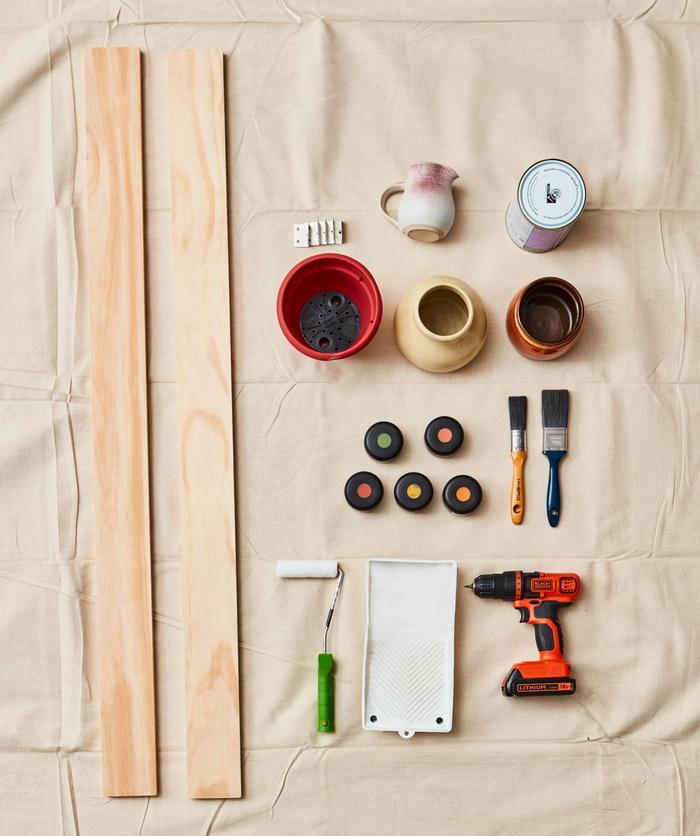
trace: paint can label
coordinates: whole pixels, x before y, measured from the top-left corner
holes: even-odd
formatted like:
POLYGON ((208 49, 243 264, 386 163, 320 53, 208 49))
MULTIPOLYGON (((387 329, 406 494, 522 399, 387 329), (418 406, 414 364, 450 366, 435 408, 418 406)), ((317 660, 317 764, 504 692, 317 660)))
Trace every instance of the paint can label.
POLYGON ((520 211, 517 205, 514 201, 508 207, 506 215, 506 225, 510 238, 522 249, 535 252, 544 252, 554 249, 563 239, 568 231, 568 227, 563 230, 542 230, 530 223, 520 211))
POLYGON ((571 226, 583 211, 586 195, 585 184, 579 172, 569 163, 559 160, 545 160, 534 164, 523 175, 518 186, 517 199, 509 205, 506 215, 506 226, 510 237, 518 246, 529 251, 544 252, 552 249, 561 243, 571 226))

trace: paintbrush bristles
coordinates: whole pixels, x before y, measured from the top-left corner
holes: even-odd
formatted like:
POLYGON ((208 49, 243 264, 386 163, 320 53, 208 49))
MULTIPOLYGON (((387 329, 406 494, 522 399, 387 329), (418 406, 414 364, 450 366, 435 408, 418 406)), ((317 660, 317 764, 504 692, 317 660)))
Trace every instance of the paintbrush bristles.
POLYGON ((519 430, 523 432, 526 428, 527 406, 527 398, 524 396, 510 396, 508 400, 509 404, 510 424, 511 431, 519 430))
POLYGON ((542 427, 564 428, 568 426, 569 395, 569 390, 542 390, 542 427))

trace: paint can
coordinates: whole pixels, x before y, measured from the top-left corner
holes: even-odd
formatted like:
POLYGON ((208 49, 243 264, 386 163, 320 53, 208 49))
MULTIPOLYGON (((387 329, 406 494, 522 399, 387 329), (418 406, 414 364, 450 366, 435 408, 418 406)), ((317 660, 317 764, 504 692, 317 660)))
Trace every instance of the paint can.
POLYGON ((506 214, 506 228, 511 239, 518 247, 529 252, 548 252, 560 244, 584 209, 586 192, 584 180, 576 168, 568 162, 556 159, 546 159, 533 164, 522 176, 518 186, 516 199, 509 204, 506 214))

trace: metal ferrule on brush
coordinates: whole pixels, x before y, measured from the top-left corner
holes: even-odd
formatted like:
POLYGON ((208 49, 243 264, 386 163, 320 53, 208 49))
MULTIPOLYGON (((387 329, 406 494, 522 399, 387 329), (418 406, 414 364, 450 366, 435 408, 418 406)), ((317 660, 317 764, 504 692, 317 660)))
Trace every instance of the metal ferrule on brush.
POLYGON ((526 430, 511 430, 511 452, 527 451, 526 434, 526 430))
POLYGON ((567 451, 567 427, 543 427, 543 452, 556 451, 567 451))

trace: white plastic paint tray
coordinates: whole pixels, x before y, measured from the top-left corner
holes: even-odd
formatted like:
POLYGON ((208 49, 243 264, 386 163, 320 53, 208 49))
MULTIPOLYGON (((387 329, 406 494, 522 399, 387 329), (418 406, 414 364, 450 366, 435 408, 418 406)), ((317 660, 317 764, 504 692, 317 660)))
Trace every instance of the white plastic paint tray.
POLYGON ((404 738, 411 738, 416 731, 446 733, 452 730, 454 667, 454 627, 457 569, 455 561, 405 561, 376 559, 368 562, 367 601, 363 677, 362 723, 364 729, 374 731, 396 731, 404 738))

